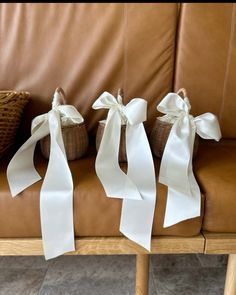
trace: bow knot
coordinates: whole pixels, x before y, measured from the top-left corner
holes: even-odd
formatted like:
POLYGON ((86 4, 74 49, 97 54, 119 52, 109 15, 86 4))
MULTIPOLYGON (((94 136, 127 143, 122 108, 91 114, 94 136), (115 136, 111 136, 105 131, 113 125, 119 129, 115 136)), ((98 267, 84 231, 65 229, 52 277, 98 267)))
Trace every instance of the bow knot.
POLYGON ((191 106, 187 97, 186 96, 183 100, 178 94, 174 93, 168 93, 162 100, 157 107, 157 110, 169 116, 176 117, 182 117, 188 115, 190 115, 189 114, 191 107, 191 106))
POLYGON ((170 123, 174 123, 178 121, 180 125, 185 124, 183 119, 187 117, 190 122, 190 126, 195 130, 198 135, 205 139, 213 139, 217 141, 221 138, 221 133, 219 125, 217 118, 214 114, 208 112, 196 117, 190 114, 191 106, 188 98, 186 96, 183 100, 177 93, 169 93, 162 100, 157 107, 157 110, 165 114, 167 119, 170 123))
POLYGON ((52 108, 48 113, 41 115, 38 116, 33 119, 31 126, 31 134, 35 133, 42 125, 43 124, 48 122, 49 118, 50 115, 54 115, 58 114, 60 121, 61 126, 68 126, 81 123, 84 122, 84 119, 74 106, 64 104, 66 105, 57 105, 52 108))
POLYGON ((115 112, 118 114, 121 120, 121 124, 124 125, 130 124, 131 125, 136 125, 141 123, 145 121, 146 119, 147 103, 144 99, 140 98, 135 98, 130 101, 127 105, 123 105, 122 98, 119 94, 117 98, 117 100, 114 96, 107 92, 104 92, 94 103, 92 107, 95 109, 100 109, 104 108, 109 110, 107 121, 110 120, 110 119, 115 112))
POLYGON ((115 106, 117 109, 121 118, 122 125, 126 125, 128 121, 128 119, 125 113, 125 108, 126 108, 123 103, 122 98, 118 93, 117 101, 117 105, 115 106))
POLYGON ((101 108, 109 109, 112 113, 117 112, 120 116, 123 126, 127 121, 127 119, 124 112, 125 106, 123 105, 122 98, 119 94, 116 101, 116 99, 114 96, 107 92, 104 92, 103 94, 98 97, 98 98, 94 103, 92 107, 94 108, 92 109, 103 109, 101 108))

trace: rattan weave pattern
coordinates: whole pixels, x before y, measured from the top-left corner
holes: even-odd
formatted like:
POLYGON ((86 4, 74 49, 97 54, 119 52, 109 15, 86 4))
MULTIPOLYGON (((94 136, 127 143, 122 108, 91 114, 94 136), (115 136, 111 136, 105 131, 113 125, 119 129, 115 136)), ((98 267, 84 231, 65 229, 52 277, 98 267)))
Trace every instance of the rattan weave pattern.
POLYGON ((30 98, 30 93, 26 91, 21 91, 8 90, 4 91, 0 91, 0 157, 4 156, 8 151, 15 143, 15 137, 21 121, 24 108, 28 102, 30 98))
MULTIPOLYGON (((86 152, 88 148, 89 140, 85 124, 84 122, 79 124, 68 126, 62 126, 62 134, 66 155, 68 160, 73 160, 78 159, 85 155, 86 152)), ((40 145, 41 151, 43 155, 46 159, 49 159, 50 151, 50 134, 40 140, 40 145)))

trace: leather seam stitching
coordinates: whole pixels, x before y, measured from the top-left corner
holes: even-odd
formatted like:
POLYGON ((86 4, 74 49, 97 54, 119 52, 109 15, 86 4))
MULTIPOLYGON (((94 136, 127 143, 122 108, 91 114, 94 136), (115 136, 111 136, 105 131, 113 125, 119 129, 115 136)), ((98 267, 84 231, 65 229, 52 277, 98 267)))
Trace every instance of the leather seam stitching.
POLYGON ((231 25, 230 30, 229 43, 227 55, 226 65, 224 79, 222 96, 222 100, 220 108, 219 116, 219 120, 220 124, 222 124, 222 120, 225 103, 226 97, 225 99, 227 89, 226 89, 229 73, 229 71, 231 59, 233 47, 234 31, 235 16, 236 10, 236 6, 234 3, 233 6, 231 18, 231 25))
POLYGON ((123 100, 126 105, 127 93, 127 49, 128 47, 127 42, 128 44, 127 35, 127 27, 128 23, 127 10, 127 3, 124 3, 124 31, 123 29, 124 35, 124 52, 123 69, 123 84, 124 98, 123 100))

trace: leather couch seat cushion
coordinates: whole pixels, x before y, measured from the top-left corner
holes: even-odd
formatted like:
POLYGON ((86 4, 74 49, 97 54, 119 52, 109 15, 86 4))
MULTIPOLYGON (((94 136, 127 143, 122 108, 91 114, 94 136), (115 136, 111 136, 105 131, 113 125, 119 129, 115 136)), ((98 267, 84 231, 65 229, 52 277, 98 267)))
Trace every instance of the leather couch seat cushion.
MULTIPOLYGON (((123 236, 119 231, 120 216, 122 200, 113 198, 106 197, 102 186, 95 172, 95 159, 96 155, 94 150, 90 150, 84 158, 69 162, 70 168, 73 176, 74 186, 74 220, 75 236, 123 236)), ((29 187, 15 198, 11 197, 6 177, 6 168, 10 158, 1 165, 0 176, 0 237, 41 237, 39 202, 39 194, 42 183, 42 180, 29 187)), ((176 225, 164 229, 162 226, 163 223, 167 189, 164 185, 158 184, 158 195, 155 213, 153 231, 153 235, 164 235, 193 236, 198 234, 201 228, 202 221, 202 217, 196 218, 181 222, 176 225)), ((42 156, 39 150, 36 150, 35 157, 35 165, 41 176, 44 176, 48 162, 42 156)), ((160 163, 158 159, 155 159, 156 173, 158 173, 160 163)), ((126 164, 122 164, 124 169, 126 169, 126 164)))
POLYGON ((216 232, 236 232, 236 140, 222 140, 218 143, 210 142, 200 146, 197 156, 195 167, 196 176, 203 192, 205 197, 205 211, 203 223, 203 229, 207 231, 216 232))

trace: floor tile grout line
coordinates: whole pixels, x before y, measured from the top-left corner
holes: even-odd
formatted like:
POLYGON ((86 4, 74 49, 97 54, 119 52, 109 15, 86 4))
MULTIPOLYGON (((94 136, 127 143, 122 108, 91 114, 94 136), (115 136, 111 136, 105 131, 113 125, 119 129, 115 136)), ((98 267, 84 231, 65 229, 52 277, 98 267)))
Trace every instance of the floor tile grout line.
POLYGON ((39 289, 38 294, 39 295, 41 291, 43 285, 47 274, 51 263, 49 263, 47 267, 43 278, 39 289))
MULTIPOLYGON (((155 294, 154 295, 157 295, 158 293, 157 288, 154 277, 153 264, 151 259, 152 255, 150 258, 150 269, 149 276, 151 273, 151 278, 152 282, 155 292, 155 294)), ((153 294, 150 294, 148 295, 152 295, 153 294)), ((149 285, 150 287, 150 284, 149 285)))
MULTIPOLYGON (((200 258, 198 254, 195 254, 199 262, 201 267, 205 267, 204 266, 201 259, 200 258)), ((206 255, 205 253, 204 255, 206 255)))

